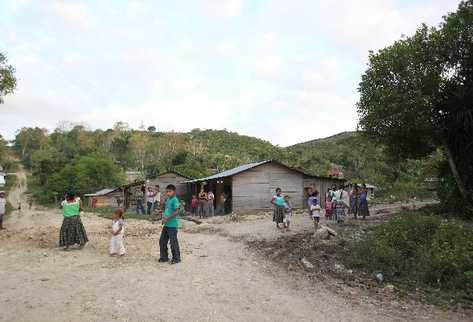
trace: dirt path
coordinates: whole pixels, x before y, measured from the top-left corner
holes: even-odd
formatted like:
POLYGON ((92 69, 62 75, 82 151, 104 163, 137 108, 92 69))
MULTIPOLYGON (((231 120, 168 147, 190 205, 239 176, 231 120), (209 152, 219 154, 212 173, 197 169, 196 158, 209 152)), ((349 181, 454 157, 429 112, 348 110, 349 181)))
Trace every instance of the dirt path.
MULTIPOLYGON (((83 221, 89 234, 90 244, 82 251, 63 252, 56 247, 61 218, 58 211, 45 211, 32 209, 13 213, 6 221, 7 232, 0 232, 0 321, 287 321, 461 321, 467 318, 438 311, 416 310, 411 311, 395 310, 367 302, 355 302, 326 289, 322 283, 316 287, 297 275, 291 276, 264 258, 259 258, 248 249, 242 241, 255 234, 260 238, 273 237, 274 227, 265 219, 236 223, 210 224, 197 229, 194 223, 184 222, 180 237, 183 259, 181 265, 158 264, 158 242, 160 225, 138 220, 128 220, 126 230, 128 254, 125 258, 111 258, 107 256, 110 222, 90 214, 83 214, 83 221), (218 229, 219 234, 207 232, 218 229)), ((294 230, 304 229, 307 217, 300 215, 295 218, 294 230)), ((11 194, 11 198, 21 197, 26 185, 26 181, 11 194)))

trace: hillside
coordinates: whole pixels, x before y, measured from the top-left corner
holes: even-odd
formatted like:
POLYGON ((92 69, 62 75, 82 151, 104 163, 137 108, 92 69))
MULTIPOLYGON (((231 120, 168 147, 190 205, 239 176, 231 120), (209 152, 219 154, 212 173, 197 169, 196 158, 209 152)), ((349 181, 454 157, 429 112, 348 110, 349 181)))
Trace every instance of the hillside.
POLYGON ((358 132, 343 132, 326 138, 318 139, 298 144, 288 147, 287 150, 291 155, 291 161, 297 165, 322 175, 326 175, 328 171, 332 166, 339 167, 343 172, 346 178, 350 180, 375 182, 380 180, 379 175, 389 170, 387 166, 387 158, 382 146, 378 146, 368 139, 363 137, 358 132))
POLYGON ((148 175, 152 175, 168 170, 175 170, 190 177, 200 177, 215 173, 245 163, 269 159, 279 160, 291 166, 298 167, 314 174, 327 175, 329 169, 336 164, 343 172, 346 179, 361 182, 368 182, 387 189, 400 182, 411 182, 418 181, 422 164, 418 161, 406 161, 401 164, 396 164, 389 160, 382 146, 377 145, 357 132, 345 132, 326 138, 318 139, 283 148, 273 145, 267 141, 224 130, 204 130, 196 129, 187 133, 161 132, 129 129, 122 123, 118 123, 113 129, 92 131, 80 126, 76 126, 69 130, 56 130, 51 133, 39 128, 23 128, 18 133, 13 147, 27 169, 31 169, 38 194, 51 201, 67 185, 78 187, 85 193, 109 185, 115 185, 123 180, 123 171, 129 169, 137 169, 148 175), (74 183, 69 180, 72 173, 77 173, 74 183))

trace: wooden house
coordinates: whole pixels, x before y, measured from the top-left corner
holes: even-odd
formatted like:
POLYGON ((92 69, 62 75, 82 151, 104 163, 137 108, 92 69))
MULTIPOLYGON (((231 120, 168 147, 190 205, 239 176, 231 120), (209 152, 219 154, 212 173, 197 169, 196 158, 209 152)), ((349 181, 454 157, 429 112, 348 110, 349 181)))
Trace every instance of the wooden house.
POLYGON ((192 180, 192 178, 183 175, 174 171, 170 171, 163 173, 153 177, 148 178, 146 181, 146 186, 154 188, 159 185, 160 189, 160 193, 164 193, 167 185, 172 184, 176 187, 176 193, 179 198, 185 200, 189 199, 188 191, 188 187, 186 183, 188 180, 192 180))
POLYGON ((123 207, 124 198, 123 187, 118 187, 116 188, 108 188, 102 189, 94 193, 83 195, 86 199, 87 205, 92 208, 116 207, 123 207))
MULTIPOLYGON (((150 186, 155 191, 157 190, 157 186, 159 186, 161 197, 161 199, 165 198, 165 189, 167 185, 172 184, 176 186, 176 193, 179 198, 186 201, 189 199, 188 188, 187 184, 184 182, 193 179, 173 171, 167 171, 169 172, 162 173, 156 176, 150 177, 146 180, 135 181, 121 187, 125 200, 124 204, 125 208, 136 208, 138 198, 143 198, 143 190, 150 186)), ((144 204, 147 201, 143 199, 144 204)))
POLYGON ((208 177, 187 181, 189 187, 189 191, 193 194, 197 194, 202 186, 207 191, 212 191, 215 195, 217 201, 222 192, 226 198, 225 208, 226 212, 251 210, 264 210, 272 207, 270 201, 275 192, 275 188, 281 188, 284 194, 290 196, 293 207, 298 208, 305 207, 305 203, 307 191, 311 186, 316 188, 320 193, 321 203, 325 202, 325 193, 328 187, 335 185, 339 185, 345 181, 337 178, 315 176, 311 175, 301 170, 289 167, 279 162, 272 160, 265 161, 243 165, 229 170, 224 171, 208 177))

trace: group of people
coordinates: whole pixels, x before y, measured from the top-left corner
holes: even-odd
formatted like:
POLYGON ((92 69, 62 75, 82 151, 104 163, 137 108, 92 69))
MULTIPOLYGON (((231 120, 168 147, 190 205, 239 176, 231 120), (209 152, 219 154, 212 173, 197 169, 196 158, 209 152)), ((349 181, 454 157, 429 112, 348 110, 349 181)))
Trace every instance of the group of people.
POLYGON ((326 219, 333 220, 339 223, 344 223, 346 214, 353 215, 356 220, 359 216, 364 219, 369 216, 368 197, 368 192, 366 184, 362 184, 361 187, 356 184, 347 186, 341 185, 337 188, 333 186, 327 190, 325 205, 326 219))
POLYGON ((154 188, 150 186, 146 187, 146 185, 142 185, 139 193, 136 199, 136 214, 144 214, 151 215, 155 209, 160 209, 162 200, 160 190, 160 186, 156 185, 154 188), (144 205, 146 200, 146 211, 144 205))
POLYGON ((218 198, 218 200, 215 200, 215 194, 211 190, 207 192, 204 189, 204 187, 202 187, 198 195, 193 195, 191 201, 191 214, 200 218, 204 218, 211 217, 215 215, 225 215, 225 206, 227 199, 224 193, 221 193, 218 198))
MULTIPOLYGON (((365 183, 359 186, 358 184, 346 186, 341 184, 338 188, 335 185, 328 189, 325 198, 325 203, 322 208, 318 192, 313 186, 308 188, 306 201, 309 214, 314 223, 315 229, 317 229, 320 222, 322 209, 325 211, 325 216, 326 220, 333 220, 340 224, 344 223, 346 214, 353 215, 356 220, 359 216, 364 219, 369 216, 368 195, 368 190, 365 183)), ((274 207, 273 218, 277 228, 283 231, 289 230, 292 214, 292 206, 288 195, 283 196, 281 188, 277 188, 276 192, 271 201, 274 207)))
MULTIPOLYGON (((162 219, 163 225, 159 242, 160 248, 160 257, 159 262, 169 262, 175 264, 181 261, 179 244, 177 234, 179 223, 179 217, 183 212, 183 207, 176 195, 176 188, 173 184, 166 187, 166 197, 162 219), (170 261, 168 251, 168 245, 170 242, 172 257, 170 261)), ((68 251, 70 247, 77 244, 81 250, 89 240, 87 234, 81 219, 80 214, 83 209, 81 199, 73 190, 66 193, 65 198, 60 207, 62 211, 63 218, 63 222, 60 229, 59 240, 59 246, 68 251)), ((109 251, 111 256, 122 256, 126 254, 126 250, 124 241, 125 223, 123 210, 119 208, 113 213, 112 218, 110 247, 109 251)), ((153 191, 155 197, 157 192, 153 191)), ((150 208, 154 207, 153 203, 150 208)))

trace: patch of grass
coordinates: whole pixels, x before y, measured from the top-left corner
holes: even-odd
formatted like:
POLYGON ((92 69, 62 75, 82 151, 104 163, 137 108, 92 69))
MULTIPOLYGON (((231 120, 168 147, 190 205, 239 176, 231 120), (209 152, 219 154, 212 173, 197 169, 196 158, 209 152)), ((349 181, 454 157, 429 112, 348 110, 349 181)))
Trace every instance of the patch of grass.
MULTIPOLYGON (((12 187, 14 187, 17 183, 17 177, 13 175, 9 175, 8 177, 7 175, 4 191, 8 194, 12 187)), ((6 213, 7 215, 11 213, 12 211, 16 209, 16 207, 9 202, 7 200, 6 209, 6 213)))
POLYGON ((405 211, 397 215, 385 223, 373 228, 367 235, 365 239, 354 244, 346 254, 347 265, 363 270, 369 273, 377 271, 383 272, 386 280, 407 291, 411 291, 421 288, 424 292, 425 297, 429 302, 442 303, 462 303, 468 306, 473 306, 473 229, 471 223, 444 219, 435 212, 435 208, 427 208, 414 211, 405 211))

